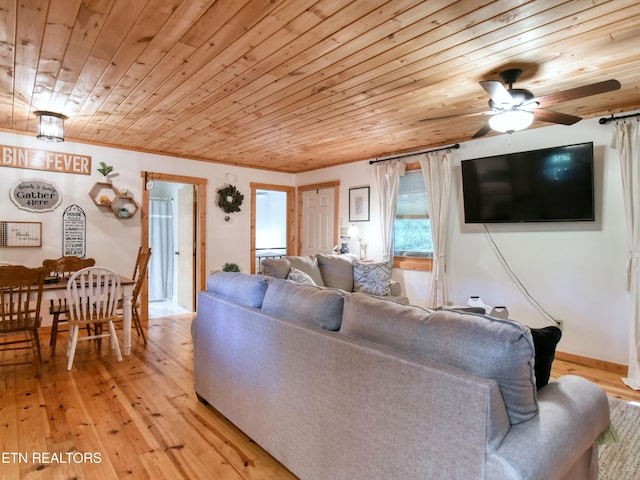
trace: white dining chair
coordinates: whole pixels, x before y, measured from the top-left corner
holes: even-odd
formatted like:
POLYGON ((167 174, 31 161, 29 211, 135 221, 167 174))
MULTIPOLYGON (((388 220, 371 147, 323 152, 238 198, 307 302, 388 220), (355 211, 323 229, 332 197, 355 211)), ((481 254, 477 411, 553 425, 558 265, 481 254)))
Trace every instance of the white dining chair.
POLYGON ((69 311, 69 336, 67 352, 68 358, 67 370, 71 370, 75 355, 78 341, 109 338, 112 349, 115 349, 118 361, 123 361, 113 321, 117 319, 117 306, 121 291, 120 277, 110 269, 105 267, 95 266, 82 269, 74 273, 68 280, 66 294, 69 311), (80 337, 80 332, 87 330, 92 333, 85 336, 80 337), (108 324, 108 333, 104 333, 103 328, 104 324, 108 324))

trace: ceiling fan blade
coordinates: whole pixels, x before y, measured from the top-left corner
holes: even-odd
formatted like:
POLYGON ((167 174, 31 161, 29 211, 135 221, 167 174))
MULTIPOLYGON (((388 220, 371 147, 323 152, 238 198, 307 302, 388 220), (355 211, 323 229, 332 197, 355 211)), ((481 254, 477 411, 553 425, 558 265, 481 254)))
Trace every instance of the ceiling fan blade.
POLYGON ((555 105, 559 103, 599 94, 620 89, 621 85, 619 81, 612 79, 563 91, 543 96, 536 99, 540 106, 541 107, 547 107, 555 105))
POLYGON ((511 95, 501 82, 495 81, 480 81, 479 83, 489 95, 495 104, 500 107, 504 106, 509 107, 513 105, 514 101, 511 95))
POLYGON ((485 124, 482 128, 475 133, 472 138, 477 138, 481 137, 485 135, 491 131, 491 127, 487 124, 485 124))
POLYGON ((581 117, 571 115, 553 111, 542 109, 536 109, 534 112, 535 118, 536 120, 545 122, 552 123, 567 125, 572 125, 576 123, 582 119, 581 117))

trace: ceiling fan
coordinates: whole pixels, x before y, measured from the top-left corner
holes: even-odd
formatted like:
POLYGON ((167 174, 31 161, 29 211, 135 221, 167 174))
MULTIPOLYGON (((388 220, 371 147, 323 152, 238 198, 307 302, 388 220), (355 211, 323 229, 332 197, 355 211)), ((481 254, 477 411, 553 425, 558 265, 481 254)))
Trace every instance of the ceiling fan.
POLYGON ((501 81, 479 81, 480 85, 490 95, 489 106, 491 111, 434 118, 425 118, 420 121, 438 120, 461 116, 492 115, 488 122, 474 134, 473 138, 482 137, 492 130, 509 133, 525 129, 530 126, 534 119, 551 123, 571 125, 579 121, 581 117, 548 110, 547 108, 563 102, 607 92, 617 90, 621 87, 620 82, 612 79, 583 86, 539 97, 535 97, 531 91, 513 87, 523 72, 519 69, 509 69, 500 73, 501 81), (504 84, 509 85, 507 89, 504 84))

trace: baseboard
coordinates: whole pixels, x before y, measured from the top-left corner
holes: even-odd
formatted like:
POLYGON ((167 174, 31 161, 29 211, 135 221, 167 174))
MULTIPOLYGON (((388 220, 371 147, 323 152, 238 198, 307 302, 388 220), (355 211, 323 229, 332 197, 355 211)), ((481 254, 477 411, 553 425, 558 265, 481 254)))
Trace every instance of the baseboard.
POLYGON ((555 358, 564 361, 587 367, 594 368, 617 374, 625 376, 628 370, 628 366, 582 356, 563 352, 556 352, 555 358))

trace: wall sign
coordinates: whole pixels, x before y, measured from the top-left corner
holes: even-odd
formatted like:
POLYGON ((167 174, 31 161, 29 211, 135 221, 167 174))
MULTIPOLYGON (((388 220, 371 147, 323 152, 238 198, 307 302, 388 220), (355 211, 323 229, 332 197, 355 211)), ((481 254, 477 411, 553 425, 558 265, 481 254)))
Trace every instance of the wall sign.
POLYGON ((71 205, 64 210, 63 217, 63 256, 76 256, 82 258, 86 257, 86 215, 82 208, 77 205, 71 205))
POLYGON ((0 221, 0 247, 41 247, 41 239, 42 223, 40 222, 0 221))
POLYGON ((55 210, 60 204, 62 200, 62 196, 60 191, 56 185, 51 182, 40 179, 20 179, 12 188, 10 192, 10 197, 13 202, 18 208, 32 212, 39 213, 55 210))
POLYGON ((89 175, 91 174, 91 156, 82 155, 12 146, 0 145, 0 166, 28 169, 43 170, 66 173, 89 175))

